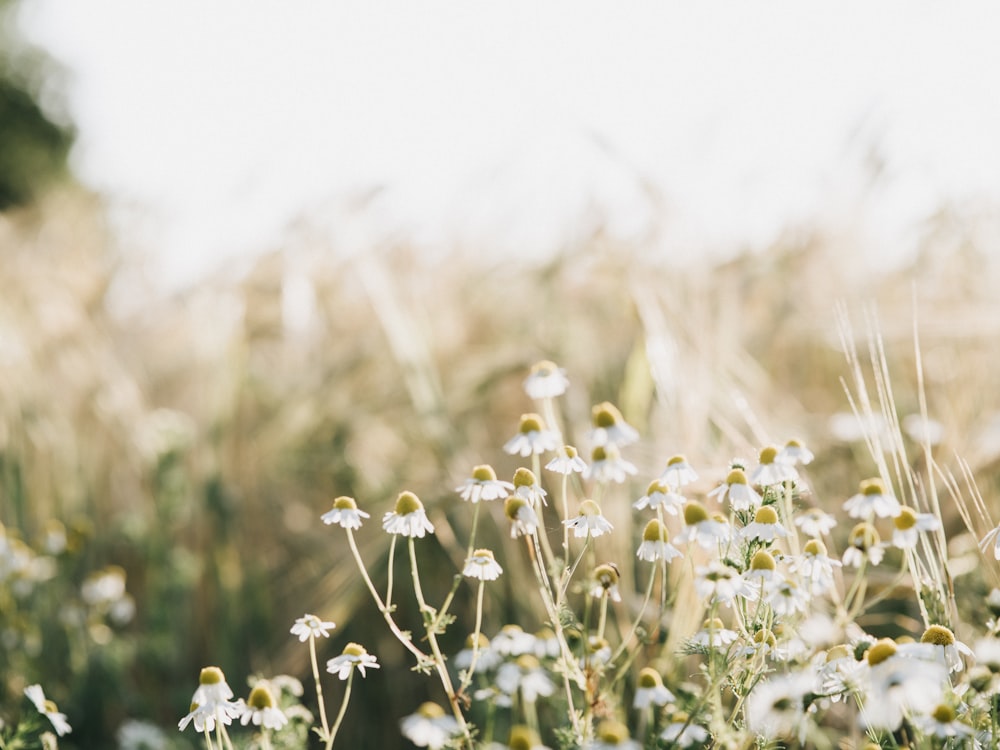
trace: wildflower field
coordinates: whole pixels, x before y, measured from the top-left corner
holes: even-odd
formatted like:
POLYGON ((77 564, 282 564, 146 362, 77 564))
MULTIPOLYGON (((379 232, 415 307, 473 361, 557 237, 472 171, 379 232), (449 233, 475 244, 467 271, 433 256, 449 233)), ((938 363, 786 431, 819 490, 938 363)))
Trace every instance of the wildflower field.
POLYGON ((942 213, 927 230, 920 254, 901 265, 871 271, 850 233, 803 229, 764 249, 684 267, 596 232, 541 261, 502 262, 465 247, 429 252, 399 239, 350 256, 301 229, 282 250, 171 295, 155 293, 140 264, 116 248, 96 199, 67 191, 0 221, 0 748, 686 748, 955 748, 1000 746, 1000 584, 998 275, 987 222, 942 213))

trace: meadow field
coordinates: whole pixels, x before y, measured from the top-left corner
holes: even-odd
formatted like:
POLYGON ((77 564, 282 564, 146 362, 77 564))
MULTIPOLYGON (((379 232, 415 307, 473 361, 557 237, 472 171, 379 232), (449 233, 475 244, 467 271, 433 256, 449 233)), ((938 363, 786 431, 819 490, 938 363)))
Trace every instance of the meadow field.
POLYGON ((238 698, 263 680, 291 721, 278 730, 235 721, 227 728, 236 747, 413 747, 399 724, 427 701, 440 705, 454 746, 551 747, 946 747, 997 746, 996 650, 998 562, 988 533, 999 524, 1000 262, 995 217, 944 208, 923 230, 920 253, 885 268, 866 261, 875 250, 846 228, 792 228, 774 246, 684 265, 596 230, 541 259, 502 259, 470 247, 424 249, 402 237, 351 254, 303 230, 274 252, 171 293, 160 292, 136 256, 118 246, 99 199, 69 189, 0 217, 0 733, 5 748, 38 746, 39 717, 24 689, 39 684, 73 729, 57 739, 63 748, 229 747, 220 727, 206 736, 179 728, 207 666, 220 668, 238 698), (829 693, 792 684, 850 646, 851 668, 872 671, 903 658, 907 639, 950 648, 945 667, 921 651, 908 659, 925 667, 925 678, 895 674, 937 697, 933 705, 878 694, 871 674, 829 693), (504 501, 464 500, 460 493, 486 464, 505 483, 524 467, 547 492, 547 506, 528 496, 538 527, 510 530, 518 508, 504 501), (757 470, 793 439, 816 457, 773 482, 757 470), (354 654, 355 643, 378 660, 366 675, 321 671, 322 717, 313 666, 354 654), (403 492, 418 496, 432 534, 386 533, 383 516, 413 514, 403 492), (565 372, 569 388, 532 399, 524 383, 540 361, 565 372), (520 455, 503 450, 536 412, 552 442, 520 455), (337 498, 352 498, 369 517, 352 530, 322 520, 337 498), (762 578, 776 571, 790 581, 813 564, 807 595, 781 599, 762 578), (714 493, 736 470, 763 497, 743 507, 714 493), (589 472, 566 478, 544 467, 575 445, 589 472), (662 539, 676 544, 676 560, 637 558, 637 546, 662 539), (495 580, 462 571, 485 549, 504 570, 495 580), (514 624, 536 639, 526 652, 497 649, 514 624), (337 626, 328 632, 289 632, 307 613, 337 626), (797 522, 821 510, 837 522, 819 535, 797 522), (914 547, 892 542, 904 518, 921 530, 914 547), (715 617, 736 642, 697 640, 715 617), (710 519, 726 531, 707 547, 693 530, 710 519), (899 500, 890 510, 844 503, 877 495, 899 500), (486 637, 464 668, 458 655, 476 632, 486 637), (667 688, 671 700, 635 699, 651 686, 667 688), (900 717, 873 718, 876 703, 895 704, 900 717), (667 470, 676 455, 695 471, 682 477, 667 470), (635 441, 611 434, 624 421, 638 432, 635 441), (336 721, 346 687, 352 692, 342 722, 336 721), (953 643, 970 645, 955 667, 953 643), (712 587, 732 577, 736 595, 712 587), (35 721, 34 740, 15 733, 35 721), (613 527, 585 526, 600 515, 613 527))

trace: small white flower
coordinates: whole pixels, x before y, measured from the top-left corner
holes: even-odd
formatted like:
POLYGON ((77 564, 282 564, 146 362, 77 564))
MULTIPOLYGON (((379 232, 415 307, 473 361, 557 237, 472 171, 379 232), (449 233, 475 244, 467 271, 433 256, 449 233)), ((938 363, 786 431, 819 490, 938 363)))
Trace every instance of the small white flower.
POLYGON ((411 742, 418 747, 426 747, 432 750, 441 750, 460 729, 456 719, 445 714, 444 710, 437 704, 428 702, 421 705, 416 712, 403 718, 400 722, 401 733, 411 742))
POLYGON ((618 583, 620 579, 620 573, 618 567, 612 563, 606 563, 596 567, 593 573, 594 584, 590 591, 590 595, 595 598, 600 598, 607 595, 613 602, 621 602, 621 596, 618 587, 618 583))
POLYGON ((304 616, 296 619, 295 623, 291 628, 290 633, 297 636, 302 643, 310 638, 329 637, 329 631, 336 627, 335 623, 331 621, 323 621, 315 615, 309 614, 305 614, 304 616))
POLYGON ((715 497, 721 502, 728 498, 732 510, 743 511, 760 507, 762 502, 762 496, 750 485, 743 468, 733 468, 727 476, 724 482, 708 493, 708 497, 715 497))
POLYGON ((672 489, 677 489, 697 480, 698 475, 683 455, 675 455, 668 460, 666 468, 658 479, 672 489))
POLYGON ((405 491, 398 496, 394 511, 385 513, 383 517, 383 529, 391 534, 401 535, 413 538, 423 538, 425 534, 434 532, 434 527, 428 519, 422 503, 416 495, 411 492, 405 491))
POLYGON ((630 738, 628 728, 622 723, 611 720, 604 720, 598 724, 595 730, 595 737, 583 745, 583 750, 641 750, 641 744, 630 738))
POLYGON ((805 545, 801 555, 788 558, 788 570, 802 581, 810 595, 821 595, 832 589, 834 582, 834 568, 843 566, 841 562, 828 556, 825 545, 819 539, 811 539, 805 545))
POLYGON ((348 643, 344 648, 342 654, 327 661, 326 671, 336 675, 342 680, 346 680, 355 667, 365 678, 367 668, 374 669, 379 669, 380 667, 375 656, 368 653, 364 647, 356 643, 348 643))
POLYGON ((624 483, 629 475, 634 475, 638 472, 634 464, 623 459, 616 445, 611 443, 601 446, 597 446, 593 449, 591 465, 583 473, 584 479, 593 479, 598 482, 605 482, 624 483))
POLYGON ((850 533, 848 539, 848 546, 841 558, 845 566, 860 568, 865 561, 873 565, 878 565, 884 557, 884 546, 877 531, 871 524, 864 522, 855 526, 850 533))
POLYGON ((556 687, 535 656, 528 654, 520 655, 514 662, 506 662, 498 669, 495 680, 495 684, 505 695, 512 696, 520 690, 523 700, 529 703, 535 703, 539 697, 548 697, 554 693, 556 687))
POLYGON ((804 445, 799 440, 791 439, 785 445, 778 453, 775 459, 780 462, 789 464, 794 466, 800 464, 805 465, 811 463, 814 459, 814 454, 804 445))
POLYGON ((948 680, 948 671, 944 666, 933 661, 905 658, 897 655, 897 645, 888 639, 882 639, 869 648, 866 656, 869 666, 868 677, 862 709, 862 719, 868 727, 895 731, 901 724, 905 713, 927 713, 944 701, 944 690, 948 680))
POLYGON ((241 716, 244 710, 244 705, 230 700, 234 693, 226 681, 222 670, 217 667, 205 667, 200 671, 199 686, 193 694, 189 713, 179 721, 178 727, 182 732, 192 720, 196 731, 213 730, 218 721, 229 726, 233 719, 241 716))
POLYGON ((467 559, 463 572, 464 576, 478 579, 484 581, 492 581, 497 579, 503 572, 502 567, 497 563, 491 550, 487 549, 478 549, 473 552, 471 557, 467 559))
POLYGON ((637 551, 637 557, 648 562, 654 562, 660 560, 669 561, 676 557, 680 557, 682 553, 669 542, 666 527, 657 519, 652 519, 646 524, 643 534, 643 539, 637 551))
POLYGON ((939 704, 929 715, 912 717, 912 721, 920 731, 926 735, 945 740, 952 738, 963 738, 972 737, 975 732, 971 727, 961 722, 957 719, 955 710, 946 704, 939 704))
POLYGON ((723 603, 730 606, 737 596, 753 597, 756 593, 749 583, 741 576, 739 572, 717 561, 713 561, 705 566, 696 567, 695 589, 699 596, 711 603, 723 603))
POLYGON ((675 696, 663 684, 660 674, 654 669, 647 667, 640 670, 633 702, 633 707, 639 709, 645 709, 653 705, 661 707, 676 700, 675 696))
POLYGON ((701 647, 714 649, 718 648, 724 650, 738 639, 739 635, 736 631, 726 628, 720 618, 714 618, 704 622, 702 628, 691 637, 690 642, 701 647))
POLYGON ((28 685, 24 690, 24 694, 31 702, 39 713, 47 718, 58 736, 64 736, 72 731, 65 714, 59 712, 55 703, 46 699, 41 684, 28 685))
POLYGON ((460 486, 456 488, 463 500, 476 504, 481 501, 489 501, 506 498, 515 487, 512 483, 496 479, 497 475, 492 467, 484 464, 475 467, 471 476, 460 486))
POLYGON ((587 467, 586 463, 579 456, 575 447, 568 445, 564 445, 559 455, 552 459, 545 467, 548 470, 565 475, 576 473, 582 473, 586 471, 587 467))
POLYGON ((900 504, 894 497, 886 492, 880 479, 874 478, 861 482, 859 492, 844 502, 843 507, 851 517, 865 520, 869 520, 874 516, 881 518, 889 518, 897 516, 900 511, 900 504))
POLYGON ((547 429, 541 416, 532 413, 522 415, 519 427, 518 434, 506 442, 502 449, 509 454, 525 457, 555 450, 560 446, 560 434, 547 429))
POLYGON ((781 579, 771 588, 766 598, 775 614, 781 616, 788 616, 798 612, 805 613, 809 598, 809 593, 807 589, 799 587, 793 580, 781 579))
POLYGON ((559 367, 550 361, 544 360, 533 365, 531 372, 523 383, 524 390, 531 399, 536 400, 560 396, 567 390, 569 383, 565 369, 559 367))
POLYGON ((685 497, 674 491, 660 480, 654 480, 647 489, 646 494, 633 503, 633 509, 640 510, 648 507, 655 510, 659 508, 673 515, 677 515, 687 501, 685 497))
POLYGON ((686 713, 678 712, 672 717, 671 721, 659 736, 669 743, 683 747, 701 747, 705 745, 710 736, 709 732, 703 727, 690 721, 686 713))
POLYGON ((637 431, 625 422, 619 410, 608 401, 593 407, 592 414, 593 428, 588 433, 588 438, 594 446, 604 446, 611 444, 622 446, 635 442, 639 436, 637 431))
POLYGON ((590 536, 597 537, 609 532, 613 529, 612 525, 601 513, 600 507, 592 500, 586 499, 581 504, 579 514, 574 518, 563 521, 564 525, 572 529, 575 537, 580 538, 590 536))
POLYGON ((760 451, 758 465, 751 474, 749 478, 751 483, 760 486, 770 486, 798 480, 798 473, 792 465, 777 461, 778 451, 775 447, 769 446, 760 451))
POLYGON ((731 530, 729 524, 724 518, 710 517, 704 507, 696 501, 690 501, 684 508, 685 527, 676 537, 677 541, 686 543, 695 542, 704 549, 709 550, 728 543, 731 538, 731 530))
POLYGON ((536 513, 529 502, 520 496, 515 495, 506 499, 504 509, 505 515, 511 522, 511 537, 516 538, 520 536, 534 534, 537 530, 539 520, 536 513))
POLYGON ((745 716, 748 729, 758 735, 769 738, 797 736, 806 720, 805 697, 813 687, 813 675, 801 673, 793 673, 762 681, 756 684, 747 699, 745 707, 745 716))
POLYGON ((893 520, 894 525, 892 545, 900 549, 913 549, 917 546, 919 532, 933 531, 940 528, 940 523, 937 517, 930 513, 916 513, 912 508, 901 506, 899 512, 893 520))
MULTIPOLYGON (((920 646, 928 648, 933 659, 948 668, 949 672, 961 671, 964 667, 963 657, 974 658, 975 654, 971 648, 964 643, 956 639, 953 632, 947 627, 940 625, 932 625, 926 629, 921 638, 920 644, 909 644, 909 647, 920 646)), ((904 647, 900 645, 900 651, 905 655, 904 647)))
POLYGON ((754 521, 746 525, 740 532, 741 538, 750 540, 771 541, 777 538, 785 538, 790 534, 779 522, 777 513, 772 505, 758 507, 756 511, 754 521))
POLYGON ((523 498, 533 506, 540 504, 545 506, 547 493, 538 482, 533 472, 526 468, 522 467, 517 469, 513 478, 514 491, 514 495, 523 498))
POLYGON ((837 522, 836 518, 832 515, 825 512, 818 508, 812 508, 797 514, 794 523, 805 535, 812 537, 820 537, 827 534, 836 526, 837 522))
POLYGON ((334 499, 332 509, 321 516, 321 520, 328 525, 337 524, 346 529, 357 529, 361 527, 363 518, 369 518, 370 514, 358 509, 354 499, 346 496, 341 496, 334 499))
POLYGON ((499 633, 492 639, 492 647, 500 654, 506 656, 520 656, 526 654, 533 654, 536 649, 536 636, 526 632, 519 626, 515 624, 510 624, 503 627, 499 633))
POLYGON ((253 687, 246 702, 244 711, 240 718, 241 724, 245 726, 251 723, 255 726, 260 726, 266 729, 279 730, 288 723, 288 718, 281 709, 276 706, 273 694, 266 683, 260 682, 253 687))

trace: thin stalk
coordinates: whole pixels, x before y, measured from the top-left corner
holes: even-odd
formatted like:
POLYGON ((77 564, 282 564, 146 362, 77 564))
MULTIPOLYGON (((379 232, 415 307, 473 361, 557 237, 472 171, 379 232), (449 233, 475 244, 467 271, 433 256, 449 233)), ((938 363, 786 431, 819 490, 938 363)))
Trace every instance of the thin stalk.
POLYGON ((459 687, 458 691, 461 695, 471 683, 479 657, 479 640, 481 629, 485 580, 480 580, 477 595, 477 602, 475 626, 473 637, 473 651, 469 667, 464 678, 459 687))
POLYGON ((327 738, 325 750, 331 750, 335 738, 346 712, 347 707, 351 694, 352 684, 354 673, 354 668, 349 673, 342 702, 333 726, 327 738))
POLYGON ((323 696, 317 657, 315 642, 315 636, 310 632, 309 642, 311 663, 314 678, 323 732, 323 738, 328 737, 329 733, 325 707, 325 701, 323 696))

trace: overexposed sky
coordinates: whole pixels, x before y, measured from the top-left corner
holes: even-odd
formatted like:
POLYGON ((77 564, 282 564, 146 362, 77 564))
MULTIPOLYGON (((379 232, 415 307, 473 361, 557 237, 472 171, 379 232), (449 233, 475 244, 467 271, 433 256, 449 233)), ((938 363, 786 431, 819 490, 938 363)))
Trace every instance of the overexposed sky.
POLYGON ((343 221, 343 201, 379 188, 377 219, 368 218, 368 233, 404 231, 430 245, 473 241, 495 252, 543 253, 590 229, 597 216, 622 237, 645 237, 653 220, 660 222, 660 252, 678 260, 704 251, 765 244, 788 226, 811 220, 863 222, 886 245, 903 251, 914 240, 913 226, 946 200, 1000 200, 1000 10, 988 2, 470 2, 378 2, 94 0, 86 3, 26 0, 22 20, 29 35, 70 69, 69 104, 81 134, 73 160, 84 181, 146 218, 144 241, 162 253, 168 278, 184 280, 232 255, 276 246, 296 219, 343 221), (867 164, 874 152, 885 166, 876 188, 868 187, 867 164), (660 197, 651 202, 644 180, 660 197))

